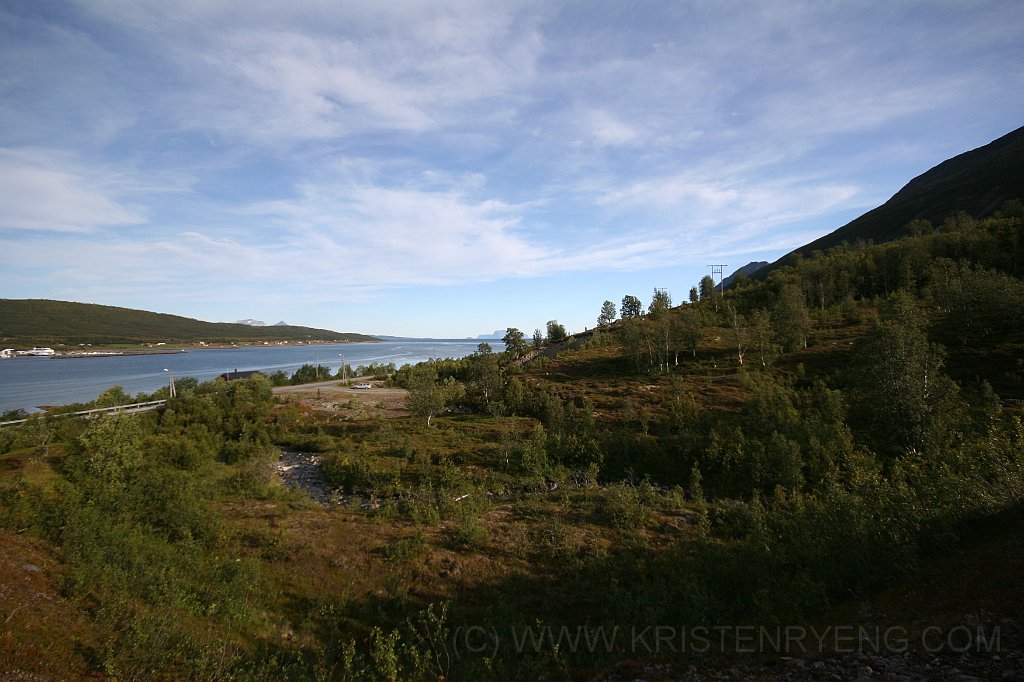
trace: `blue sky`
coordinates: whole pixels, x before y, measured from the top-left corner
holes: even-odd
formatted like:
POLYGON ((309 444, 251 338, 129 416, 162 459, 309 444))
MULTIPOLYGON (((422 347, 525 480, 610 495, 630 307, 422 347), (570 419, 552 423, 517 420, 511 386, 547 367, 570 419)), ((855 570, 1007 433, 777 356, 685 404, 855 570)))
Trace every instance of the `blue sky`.
POLYGON ((551 2, 105 0, 0 2, 0 297, 88 301, 226 322, 249 318, 368 333, 445 337, 473 336, 511 325, 530 332, 556 318, 573 331, 594 324, 602 302, 633 294, 647 301, 657 286, 681 301, 713 262, 736 268, 752 260, 773 260, 886 200, 908 180, 946 158, 977 147, 1024 124, 1024 5, 1018 0, 1002 2, 551 2))

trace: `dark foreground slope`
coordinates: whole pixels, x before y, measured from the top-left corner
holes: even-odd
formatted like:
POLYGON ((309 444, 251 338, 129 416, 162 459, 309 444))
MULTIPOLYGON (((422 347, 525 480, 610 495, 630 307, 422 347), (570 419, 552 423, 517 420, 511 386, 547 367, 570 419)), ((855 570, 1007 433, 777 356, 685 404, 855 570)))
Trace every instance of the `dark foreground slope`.
POLYGON ((1024 126, 984 146, 947 160, 912 180, 884 204, 866 213, 841 228, 793 251, 806 256, 817 250, 826 250, 845 242, 853 244, 860 240, 882 243, 904 236, 907 224, 914 220, 927 220, 938 226, 948 217, 963 211, 978 219, 990 216, 1009 200, 1024 200, 1024 126))
POLYGON ((37 299, 0 299, 0 332, 7 343, 16 345, 20 342, 39 343, 92 343, 96 344, 158 342, 184 342, 201 341, 212 342, 281 340, 296 341, 373 341, 377 339, 367 335, 296 326, 255 327, 234 323, 212 323, 174 315, 101 305, 37 299))

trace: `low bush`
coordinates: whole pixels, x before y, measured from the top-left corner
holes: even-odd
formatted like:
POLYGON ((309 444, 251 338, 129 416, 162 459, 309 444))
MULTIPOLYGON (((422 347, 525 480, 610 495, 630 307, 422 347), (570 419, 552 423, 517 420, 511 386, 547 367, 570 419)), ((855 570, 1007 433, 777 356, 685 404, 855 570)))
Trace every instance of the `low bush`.
POLYGON ((606 486, 602 492, 600 503, 598 510, 601 519, 615 529, 622 531, 631 531, 642 530, 650 515, 649 501, 644 500, 639 489, 627 483, 617 483, 606 486))

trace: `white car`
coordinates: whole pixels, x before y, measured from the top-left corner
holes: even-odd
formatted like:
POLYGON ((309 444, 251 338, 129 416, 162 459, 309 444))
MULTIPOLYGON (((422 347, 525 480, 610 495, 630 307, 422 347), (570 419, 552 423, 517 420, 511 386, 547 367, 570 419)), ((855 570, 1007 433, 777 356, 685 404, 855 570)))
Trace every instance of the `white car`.
POLYGON ((358 383, 353 386, 353 388, 358 389, 371 389, 372 387, 371 383, 367 383, 363 382, 365 383, 358 383))

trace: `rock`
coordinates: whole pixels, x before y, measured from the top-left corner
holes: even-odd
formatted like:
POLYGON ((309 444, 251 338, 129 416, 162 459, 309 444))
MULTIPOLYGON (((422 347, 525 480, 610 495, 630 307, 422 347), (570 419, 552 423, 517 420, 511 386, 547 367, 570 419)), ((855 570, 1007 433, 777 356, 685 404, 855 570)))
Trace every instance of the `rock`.
POLYGON ((319 460, 314 454, 282 449, 281 458, 276 464, 277 471, 283 482, 288 486, 301 488, 316 502, 325 506, 338 505, 340 501, 335 496, 319 467, 319 460))

